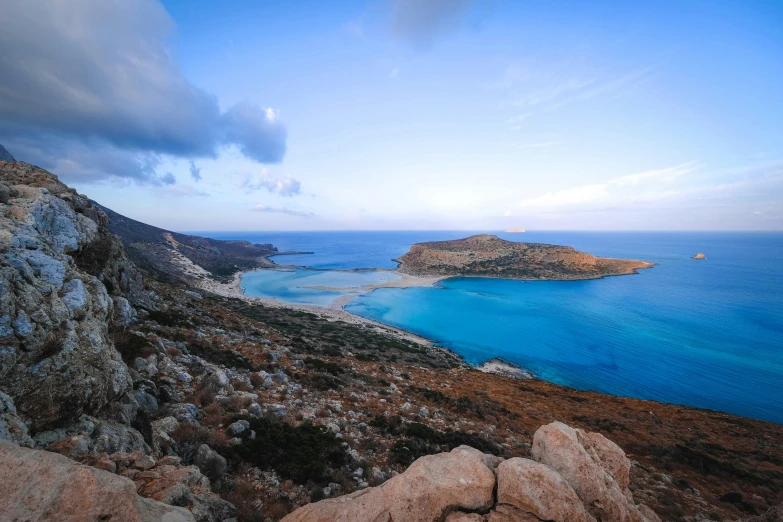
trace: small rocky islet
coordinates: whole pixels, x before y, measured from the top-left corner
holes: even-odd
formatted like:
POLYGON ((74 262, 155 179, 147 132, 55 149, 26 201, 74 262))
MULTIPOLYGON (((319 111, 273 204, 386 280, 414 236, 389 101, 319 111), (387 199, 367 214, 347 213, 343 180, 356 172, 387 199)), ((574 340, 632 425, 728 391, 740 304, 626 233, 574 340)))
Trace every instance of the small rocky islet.
MULTIPOLYGON (((778 521, 783 494, 783 452, 780 425, 700 409, 580 391, 533 379, 494 360, 484 373, 437 346, 417 343, 367 325, 343 323, 308 313, 213 294, 197 284, 203 277, 224 281, 232 271, 263 265, 274 247, 180 235, 118 216, 77 193, 48 172, 5 155, 0 160, 0 463, 0 520, 212 522, 286 520, 606 521, 778 521)), ((558 278, 597 277, 613 271, 635 271, 640 261, 612 265, 572 249, 526 245, 528 259, 542 259, 531 273, 558 278), (559 274, 546 264, 562 255, 575 262, 559 274)), ((483 236, 465 240, 445 257, 453 268, 467 249, 490 262, 520 255, 515 249, 483 236)), ((403 270, 437 266, 427 253, 403 260, 403 270)), ((462 264, 479 272, 481 265, 462 264)))

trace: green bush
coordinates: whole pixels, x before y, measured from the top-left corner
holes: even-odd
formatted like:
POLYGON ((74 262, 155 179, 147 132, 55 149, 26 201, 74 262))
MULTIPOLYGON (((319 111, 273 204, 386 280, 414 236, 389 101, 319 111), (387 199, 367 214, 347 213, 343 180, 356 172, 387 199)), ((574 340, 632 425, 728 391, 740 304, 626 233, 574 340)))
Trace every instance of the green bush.
POLYGON ((479 437, 460 431, 449 430, 442 432, 433 429, 421 423, 410 423, 404 430, 405 437, 396 441, 390 452, 390 462, 407 467, 415 460, 425 455, 449 451, 461 445, 467 445, 486 453, 498 454, 501 450, 496 444, 479 437))
POLYGON ((250 428, 241 434, 242 443, 229 449, 240 459, 264 470, 273 469, 281 476, 304 485, 309 481, 325 484, 329 481, 329 468, 338 468, 346 462, 346 453, 339 438, 322 427, 307 423, 296 427, 262 418, 250 420, 250 428), (255 431, 255 438, 250 438, 250 430, 255 431))

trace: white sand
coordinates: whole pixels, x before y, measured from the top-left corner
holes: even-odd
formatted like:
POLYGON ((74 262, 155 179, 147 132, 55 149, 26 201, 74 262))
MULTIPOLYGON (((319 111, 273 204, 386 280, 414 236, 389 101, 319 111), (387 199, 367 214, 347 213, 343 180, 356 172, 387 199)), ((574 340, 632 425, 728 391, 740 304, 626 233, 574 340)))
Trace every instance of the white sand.
MULTIPOLYGON (((328 320, 337 320, 352 324, 370 326, 380 333, 385 333, 410 342, 431 346, 432 341, 408 332, 375 321, 351 314, 344 310, 344 306, 357 295, 348 295, 339 297, 327 307, 311 305, 288 303, 277 299, 256 297, 251 297, 244 294, 241 288, 241 277, 244 272, 237 272, 230 283, 221 283, 207 277, 200 278, 198 285, 201 289, 221 296, 236 298, 251 303, 256 303, 275 308, 283 308, 304 311, 312 313, 328 320)), ((346 291, 366 293, 377 288, 405 288, 417 286, 431 286, 444 277, 437 277, 420 278, 415 276, 388 271, 402 276, 401 278, 377 284, 341 289, 325 287, 319 288, 334 291, 346 291)))

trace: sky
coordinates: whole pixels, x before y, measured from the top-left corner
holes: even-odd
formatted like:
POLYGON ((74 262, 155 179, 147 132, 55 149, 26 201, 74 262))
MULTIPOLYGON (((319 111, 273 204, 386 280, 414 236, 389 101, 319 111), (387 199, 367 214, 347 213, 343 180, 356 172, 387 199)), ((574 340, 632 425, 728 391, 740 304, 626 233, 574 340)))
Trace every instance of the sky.
POLYGON ((16 158, 48 169, 77 190, 130 218, 177 231, 349 230, 418 229, 500 230, 510 228, 584 230, 783 230, 783 3, 691 0, 642 2, 487 0, 226 1, 162 0, 5 0, 0 33, 0 141, 16 158))

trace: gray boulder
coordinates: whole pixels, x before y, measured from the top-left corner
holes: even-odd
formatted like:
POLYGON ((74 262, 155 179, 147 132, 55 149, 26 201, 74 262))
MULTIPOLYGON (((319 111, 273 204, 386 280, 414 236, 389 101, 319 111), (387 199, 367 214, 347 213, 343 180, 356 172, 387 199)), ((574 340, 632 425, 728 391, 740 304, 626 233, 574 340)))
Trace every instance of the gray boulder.
POLYGON ((178 403, 176 404, 172 404, 169 408, 169 412, 177 421, 185 423, 193 423, 197 422, 198 410, 195 405, 188 403, 178 403))
POLYGON ((227 468, 227 460, 211 448, 205 444, 201 444, 197 451, 193 462, 200 469, 202 473, 206 475, 213 481, 217 481, 225 472, 227 468))

